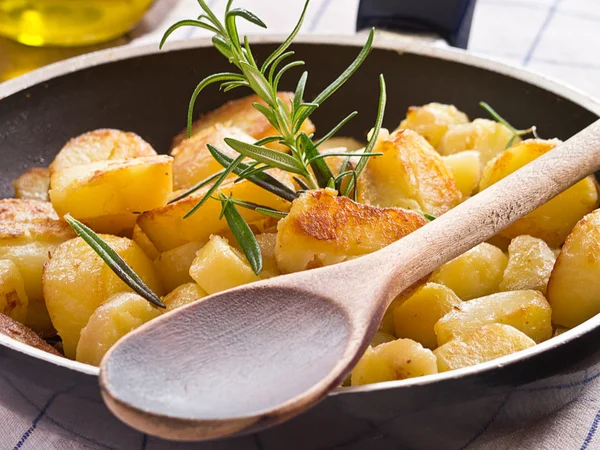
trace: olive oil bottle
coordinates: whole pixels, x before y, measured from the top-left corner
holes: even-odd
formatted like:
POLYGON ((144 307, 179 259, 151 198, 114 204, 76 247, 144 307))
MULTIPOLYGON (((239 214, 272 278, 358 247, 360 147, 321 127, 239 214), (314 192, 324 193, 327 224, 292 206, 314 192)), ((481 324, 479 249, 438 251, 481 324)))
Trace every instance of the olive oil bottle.
POLYGON ((116 38, 129 31, 142 16, 153 0, 0 0, 0 34, 14 39, 24 44, 34 46, 74 46, 94 44, 116 38))

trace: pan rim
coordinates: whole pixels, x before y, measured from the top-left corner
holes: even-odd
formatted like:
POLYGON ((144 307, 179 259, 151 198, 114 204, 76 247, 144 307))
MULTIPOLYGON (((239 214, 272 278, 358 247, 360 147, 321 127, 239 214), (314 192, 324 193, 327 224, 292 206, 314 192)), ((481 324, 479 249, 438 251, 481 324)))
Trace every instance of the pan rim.
MULTIPOLYGON (((475 55, 459 49, 437 46, 418 38, 378 33, 373 48, 378 49, 395 51, 399 54, 414 54, 458 63, 498 73, 527 83, 569 100, 597 115, 600 116, 600 102, 582 91, 528 69, 518 68, 491 58, 475 55)), ((159 50, 156 44, 134 44, 102 50, 72 58, 49 65, 0 84, 0 100, 52 79, 78 71, 114 62, 167 52, 211 46, 212 42, 208 37, 198 39, 174 41, 163 50, 159 50)), ((525 350, 491 361, 473 366, 442 373, 404 380, 399 380, 354 387, 337 388, 329 395, 341 395, 420 386, 452 380, 456 380, 501 368, 533 357, 543 352, 570 342, 600 326, 600 313, 565 333, 525 350)), ((0 345, 25 355, 86 375, 97 377, 99 373, 99 368, 47 353, 4 335, 0 334, 0 345)), ((361 47, 364 43, 364 36, 358 35, 353 36, 321 35, 301 35, 295 42, 303 44, 320 44, 361 47)), ((279 43, 285 37, 281 35, 260 35, 251 39, 256 44, 279 43)))

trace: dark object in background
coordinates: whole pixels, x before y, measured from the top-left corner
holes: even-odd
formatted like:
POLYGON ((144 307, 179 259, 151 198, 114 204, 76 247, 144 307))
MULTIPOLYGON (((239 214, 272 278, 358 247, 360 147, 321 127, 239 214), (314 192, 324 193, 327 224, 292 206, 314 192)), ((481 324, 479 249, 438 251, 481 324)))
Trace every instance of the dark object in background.
POLYGON ((453 46, 466 49, 468 41, 476 0, 360 0, 357 23, 357 30, 374 27, 393 31, 436 34, 443 38, 453 46))

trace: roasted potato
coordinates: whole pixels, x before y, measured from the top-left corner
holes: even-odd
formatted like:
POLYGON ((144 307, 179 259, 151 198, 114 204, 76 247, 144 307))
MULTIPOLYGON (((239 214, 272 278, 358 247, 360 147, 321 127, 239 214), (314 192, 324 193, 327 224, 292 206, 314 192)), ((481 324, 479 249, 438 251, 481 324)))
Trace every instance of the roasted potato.
POLYGON ((273 277, 280 275, 281 273, 278 268, 275 253, 277 238, 277 233, 264 233, 256 236, 257 241, 261 251, 263 264, 263 269, 260 276, 264 278, 273 277))
POLYGON ((464 200, 474 193, 478 186, 481 174, 481 160, 479 151, 472 150, 470 151, 465 151, 446 156, 442 158, 443 162, 450 171, 456 183, 457 187, 460 191, 464 200))
POLYGON ((76 350, 76 360, 83 363, 98 366, 106 352, 122 337, 150 320, 159 316, 162 312, 139 295, 129 292, 121 292, 110 297, 91 314, 87 323, 81 331, 80 338, 76 350))
POLYGON ((260 280, 260 276, 255 274, 243 254, 236 249, 229 245, 228 241, 220 236, 213 234, 205 246, 200 249, 190 268, 189 272, 194 281, 205 291, 209 294, 212 294, 245 284, 260 280))
MULTIPOLYGON (((573 227, 583 216, 598 207, 598 193, 594 176, 589 176, 505 229, 500 232, 501 235, 512 239, 520 235, 528 235, 542 239, 551 247, 558 247, 563 243, 573 227)), ((557 140, 542 140, 530 139, 510 148, 488 163, 483 172, 479 187, 481 191, 552 149, 561 142, 557 140)))
POLYGON ((488 295, 499 291, 499 285, 503 278, 503 274, 508 262, 506 255, 499 248, 487 243, 482 243, 438 268, 431 276, 430 281, 447 286, 463 300, 468 300, 488 295))
POLYGON ((373 152, 382 152, 382 156, 371 157, 358 182, 358 199, 361 203, 383 207, 393 206, 419 210, 437 217, 460 203, 462 196, 450 171, 444 164, 440 156, 423 137, 411 130, 400 130, 391 134, 388 139, 379 139, 373 152))
POLYGON ((24 323, 27 315, 28 299, 26 294, 22 277, 16 265, 10 260, 0 260, 0 314, 6 315, 19 322, 24 323))
POLYGON ((457 337, 434 350, 433 353, 437 359, 437 367, 439 372, 443 372, 470 366, 502 357, 525 349, 534 346, 535 342, 525 334, 511 326, 502 324, 488 324, 471 330, 464 334, 457 337))
POLYGON ((161 155, 114 161, 109 160, 76 166, 56 172, 51 177, 50 199, 54 208, 61 216, 70 213, 73 217, 82 221, 98 232, 117 234, 131 231, 139 214, 166 205, 172 190, 172 157, 161 155))
POLYGON ((375 335, 371 341, 371 347, 375 347, 381 344, 389 342, 396 340, 396 337, 390 334, 386 333, 382 331, 377 331, 375 335))
POLYGON ((50 345, 28 327, 6 315, 0 313, 0 333, 23 343, 38 349, 58 356, 62 356, 55 348, 50 345))
MULTIPOLYGON (((210 235, 219 233, 228 228, 225 218, 219 219, 221 208, 221 202, 213 199, 208 199, 204 205, 194 214, 184 219, 184 217, 200 200, 204 195, 207 189, 202 189, 185 198, 173 203, 140 215, 137 223, 160 252, 172 249, 188 242, 206 242, 210 235)), ((228 196, 232 195, 236 198, 270 207, 282 211, 288 211, 290 206, 289 202, 253 184, 246 179, 238 183, 224 183, 220 188, 221 192, 228 196)), ((288 173, 273 168, 269 173, 291 188, 293 188, 292 176, 288 173)), ((244 208, 238 210, 248 223, 264 219, 264 216, 258 212, 244 208)))
MULTIPOLYGON (((45 300, 52 322, 63 342, 65 356, 75 358, 81 330, 99 305, 105 302, 108 298, 117 293, 130 291, 129 287, 121 281, 88 244, 80 238, 75 238, 60 245, 53 251, 50 259, 44 266, 42 282, 45 300)), ((108 235, 100 236, 127 262, 153 292, 160 295, 164 292, 157 276, 152 262, 144 252, 131 240, 108 235)))
MULTIPOLYGON (((266 104, 256 95, 251 95, 246 97, 230 101, 213 111, 200 117, 198 120, 193 123, 192 132, 192 138, 203 130, 217 124, 221 124, 227 127, 236 127, 251 136, 257 140, 269 136, 275 136, 277 132, 264 115, 251 105, 255 102, 266 104)), ((184 140, 188 138, 188 133, 185 129, 173 139, 173 147, 177 146, 184 140)), ((307 119, 303 124, 300 131, 304 131, 308 135, 314 132, 315 128, 311 121, 307 119)), ((293 94, 288 92, 279 92, 278 97, 284 101, 290 103, 293 99, 293 94)), ((267 146, 278 149, 283 148, 278 144, 274 143, 267 146)))
POLYGON ((504 272, 503 279, 499 286, 500 290, 504 291, 523 290, 536 290, 546 295, 547 286, 556 258, 553 252, 543 240, 524 235, 514 238, 511 242, 508 249, 509 255, 508 264, 504 272))
POLYGON ((162 253, 154 261, 156 272, 166 292, 170 292, 181 285, 192 281, 189 271, 192 263, 196 257, 196 253, 204 246, 205 242, 190 242, 162 253))
POLYGON ((23 280, 25 291, 28 298, 27 316, 25 321, 26 325, 45 337, 55 334, 46 307, 42 290, 42 267, 55 247, 76 235, 68 224, 59 218, 50 203, 34 200, 10 199, 2 199, 0 203, 0 259, 9 259, 16 265, 23 280))
POLYGON ((424 217, 414 212, 396 208, 381 208, 356 203, 346 197, 337 196, 335 191, 328 189, 307 191, 294 201, 287 217, 281 220, 278 225, 277 244, 275 251, 278 266, 282 273, 287 273, 339 263, 347 259, 376 251, 394 242, 428 222, 424 217))
POLYGON ((48 168, 32 168, 19 176, 13 183, 16 198, 23 199, 30 199, 44 201, 49 201, 48 193, 50 180, 50 173, 48 168))
POLYGON ((421 344, 425 347, 432 349, 437 348, 437 337, 434 331, 434 325, 443 317, 461 304, 461 301, 452 290, 443 285, 432 283, 427 283, 397 308, 393 312, 394 319, 395 335, 399 338, 409 338, 421 344))
POLYGON ((468 150, 477 150, 481 156, 481 164, 484 165, 497 155, 503 152, 511 141, 513 145, 520 141, 519 137, 515 138, 512 131, 502 124, 488 119, 477 119, 470 123, 457 125, 451 128, 443 137, 437 148, 441 155, 449 155, 468 150))
POLYGON ((156 247, 150 240, 137 223, 134 226, 132 233, 132 240, 138 244, 147 255, 150 259, 154 260, 159 257, 161 253, 160 253, 156 247))
POLYGON ((550 277, 547 292, 548 301, 552 307, 552 315, 553 323, 567 328, 571 328, 600 313, 600 210, 596 210, 579 221, 570 234, 562 248, 550 277))
POLYGON ((491 295, 459 304, 454 306, 451 312, 442 317, 435 325, 434 329, 437 336, 438 344, 442 345, 462 334, 488 324, 499 323, 512 326, 524 333, 537 343, 543 342, 551 337, 553 332, 551 319, 552 311, 548 301, 537 291, 528 290, 505 292, 491 295))
POLYGON ((455 125, 466 124, 469 122, 467 115, 460 111, 453 105, 448 105, 437 103, 431 103, 418 107, 413 106, 408 109, 406 117, 400 124, 399 129, 411 129, 423 136, 433 147, 437 147, 448 130, 455 125))
POLYGON ((162 299, 167 308, 167 312, 194 302, 207 296, 208 294, 194 282, 190 282, 179 286, 162 299))
POLYGON ((431 350, 423 348, 422 345, 409 339, 399 339, 391 342, 383 343, 373 348, 369 347, 352 371, 351 376, 351 385, 355 386, 386 381, 399 380, 437 373, 436 359, 431 350))
MULTIPOLYGON (((239 154, 224 143, 224 138, 231 138, 250 143, 256 141, 249 135, 236 127, 225 127, 219 123, 201 130, 189 139, 185 139, 172 149, 171 154, 174 158, 173 165, 173 179, 174 189, 186 189, 224 169, 213 157, 208 149, 207 144, 214 146, 227 155, 235 159, 239 154)), ((235 174, 230 176, 235 178, 235 174)))
POLYGON ((113 129, 100 129, 85 133, 68 141, 55 158, 49 167, 51 174, 76 166, 97 162, 111 160, 121 160, 140 157, 155 156, 157 152, 137 134, 113 129))
POLYGON ((334 136, 323 143, 319 146, 319 150, 323 153, 333 150, 340 151, 353 152, 364 148, 366 144, 355 139, 350 137, 336 137, 334 136))

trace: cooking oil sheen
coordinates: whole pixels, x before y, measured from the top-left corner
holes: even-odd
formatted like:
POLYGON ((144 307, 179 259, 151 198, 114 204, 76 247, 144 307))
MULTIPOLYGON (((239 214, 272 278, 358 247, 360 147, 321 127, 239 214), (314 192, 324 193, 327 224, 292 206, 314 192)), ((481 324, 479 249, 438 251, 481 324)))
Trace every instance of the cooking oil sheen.
POLYGON ((69 46, 88 45, 105 41, 116 38, 129 31, 142 16, 153 0, 0 0, 0 34, 13 38, 22 43, 33 46, 43 46, 47 45, 62 46, 69 46))

